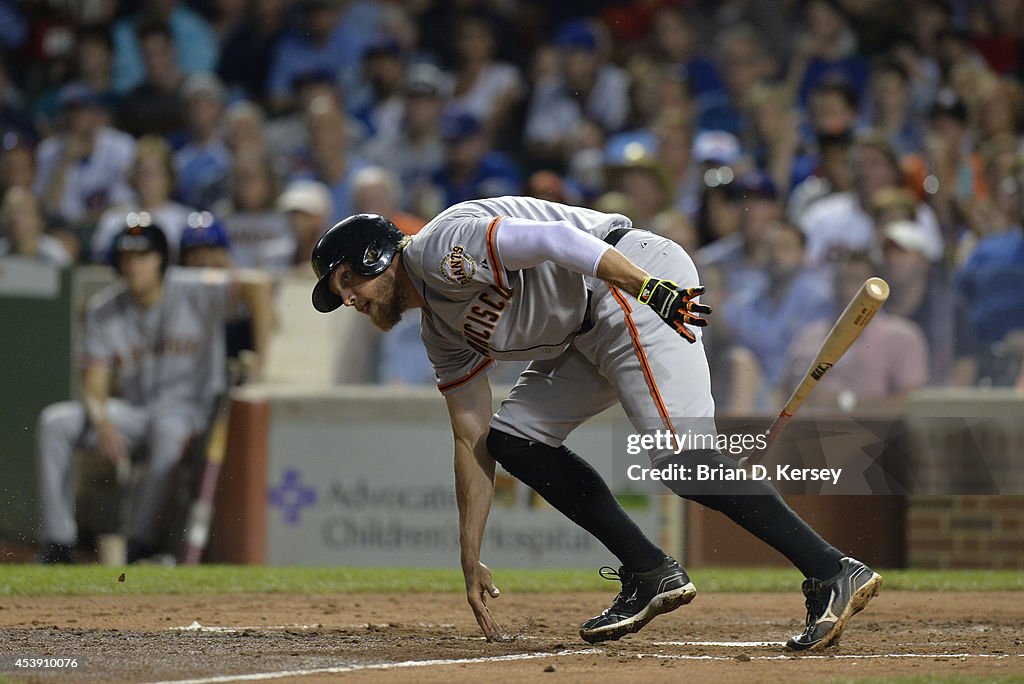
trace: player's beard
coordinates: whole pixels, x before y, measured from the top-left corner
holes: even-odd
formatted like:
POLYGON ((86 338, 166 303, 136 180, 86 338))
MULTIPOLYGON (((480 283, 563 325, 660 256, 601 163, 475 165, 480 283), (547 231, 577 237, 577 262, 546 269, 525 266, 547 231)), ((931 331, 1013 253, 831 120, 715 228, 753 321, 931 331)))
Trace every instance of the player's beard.
POLYGON ((379 299, 372 303, 370 313, 371 320, 375 326, 384 331, 392 329, 401 319, 402 315, 406 309, 406 294, 403 288, 399 287, 396 278, 391 277, 380 281, 379 299))

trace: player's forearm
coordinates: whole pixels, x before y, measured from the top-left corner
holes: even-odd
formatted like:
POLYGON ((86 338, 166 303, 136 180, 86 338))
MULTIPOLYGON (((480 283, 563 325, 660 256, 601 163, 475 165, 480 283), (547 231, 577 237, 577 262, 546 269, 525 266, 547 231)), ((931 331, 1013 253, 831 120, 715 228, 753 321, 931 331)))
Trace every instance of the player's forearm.
POLYGON ((615 249, 608 249, 602 257, 598 265, 596 276, 610 285, 635 297, 639 295, 644 282, 650 275, 637 266, 619 251, 615 249))
POLYGON ((256 354, 258 370, 262 368, 266 358, 274 319, 271 301, 272 282, 266 274, 255 271, 243 271, 240 277, 241 285, 241 295, 251 313, 253 345, 256 354))
POLYGON ((53 170, 43 189, 41 196, 42 204, 45 209, 53 213, 59 213, 66 173, 71 161, 63 157, 58 161, 58 165, 53 170))
POLYGON ((110 375, 109 370, 104 367, 93 366, 85 369, 82 386, 82 399, 89 422, 96 427, 108 421, 107 402, 109 397, 110 375))
POLYGON ((495 464, 483 445, 481 436, 474 445, 467 439, 456 439, 454 464, 456 494, 459 511, 459 536, 462 568, 473 567, 479 562, 481 545, 493 495, 495 464))

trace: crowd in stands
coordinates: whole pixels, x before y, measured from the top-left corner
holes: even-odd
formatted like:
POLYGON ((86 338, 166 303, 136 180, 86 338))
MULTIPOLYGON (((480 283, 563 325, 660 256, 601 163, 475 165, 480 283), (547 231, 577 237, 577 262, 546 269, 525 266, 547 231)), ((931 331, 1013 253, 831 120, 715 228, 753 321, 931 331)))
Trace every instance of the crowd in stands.
MULTIPOLYGON (((866 276, 880 274, 891 283, 892 297, 865 337, 812 397, 818 404, 846 409, 892 401, 925 385, 1010 386, 1024 381, 1024 1, 1015 0, 681 0, 539 2, 535 0, 96 0, 85 2, 0 0, 0 254, 24 254, 62 266, 108 262, 111 243, 130 212, 147 212, 166 233, 174 260, 193 211, 208 212, 224 225, 230 262, 283 277, 311 277, 307 259, 318 235, 355 211, 384 213, 410 235, 450 204, 473 198, 519 193, 619 213, 680 243, 696 260, 716 311, 705 338, 719 408, 737 411, 772 410, 792 387, 843 306, 866 276)), ((432 382, 412 320, 382 338, 367 335, 372 380, 390 383, 432 382)))

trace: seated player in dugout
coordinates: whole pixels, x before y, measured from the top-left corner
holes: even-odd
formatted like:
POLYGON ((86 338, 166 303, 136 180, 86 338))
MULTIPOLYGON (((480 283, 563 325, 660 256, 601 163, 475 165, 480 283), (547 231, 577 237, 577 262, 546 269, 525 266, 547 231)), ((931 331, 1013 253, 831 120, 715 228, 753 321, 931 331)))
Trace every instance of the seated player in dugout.
MULTIPOLYGON (((230 250, 230 240, 224 224, 209 212, 191 212, 186 221, 187 226, 180 240, 179 255, 182 266, 188 268, 205 268, 230 269, 234 267, 230 250)), ((232 384, 240 384, 253 370, 242 366, 249 364, 253 356, 247 352, 255 353, 253 319, 243 300, 237 299, 227 315, 225 334, 226 353, 229 360, 229 379, 232 384)))
POLYGON ((137 459, 146 461, 145 473, 132 496, 127 533, 127 561, 136 562, 156 554, 160 518, 176 466, 191 438, 205 431, 217 398, 226 388, 225 323, 237 300, 244 301, 253 318, 253 340, 258 360, 265 354, 270 324, 270 280, 263 272, 168 267, 169 248, 164 232, 145 213, 129 215, 129 223, 113 241, 112 256, 119 279, 89 299, 85 311, 81 353, 83 375, 81 400, 60 402, 43 409, 38 422, 36 460, 42 516, 42 546, 40 563, 71 563, 76 543, 74 453, 77 448, 91 449, 120 469, 137 459))
MULTIPOLYGON (((449 410, 454 436, 455 483, 459 512, 461 559, 469 603, 486 638, 502 634, 486 603, 500 594, 479 555, 493 493, 495 462, 536 491, 555 508, 597 538, 621 562, 619 570, 601 569, 604 577, 621 581, 622 589, 608 609, 581 624, 580 636, 589 643, 614 640, 637 631, 657 616, 689 603, 697 593, 685 570, 641 532, 591 465, 562 445, 572 429, 619 401, 637 432, 714 430, 714 407, 701 331, 710 309, 697 301, 703 291, 693 261, 677 243, 633 226, 627 217, 525 197, 503 197, 458 203, 440 214, 415 236, 406 237, 386 218, 375 215, 353 215, 328 230, 313 250, 312 266, 318 280, 312 294, 313 307, 325 313, 347 305, 369 316, 383 330, 394 326, 408 309, 421 309, 421 334, 449 410), (486 373, 497 358, 532 361, 497 412, 492 414, 491 390, 486 373)), ((698 483, 664 482, 675 493, 721 512, 787 557, 805 576, 806 630, 787 641, 792 650, 820 649, 837 642, 849 619, 878 592, 882 577, 830 545, 791 510, 774 488, 760 480, 698 483)), ((737 469, 736 463, 715 449, 649 451, 654 465, 737 469)))

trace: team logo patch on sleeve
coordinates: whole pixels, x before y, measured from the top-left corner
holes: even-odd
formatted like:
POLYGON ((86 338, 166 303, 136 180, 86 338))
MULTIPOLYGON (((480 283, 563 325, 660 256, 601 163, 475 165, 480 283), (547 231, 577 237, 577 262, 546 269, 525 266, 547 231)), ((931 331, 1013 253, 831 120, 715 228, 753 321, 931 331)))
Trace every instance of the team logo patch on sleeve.
POLYGON ((439 268, 440 273, 444 279, 454 284, 468 284, 472 280, 477 268, 475 260, 466 252, 464 246, 457 245, 441 260, 439 268))

